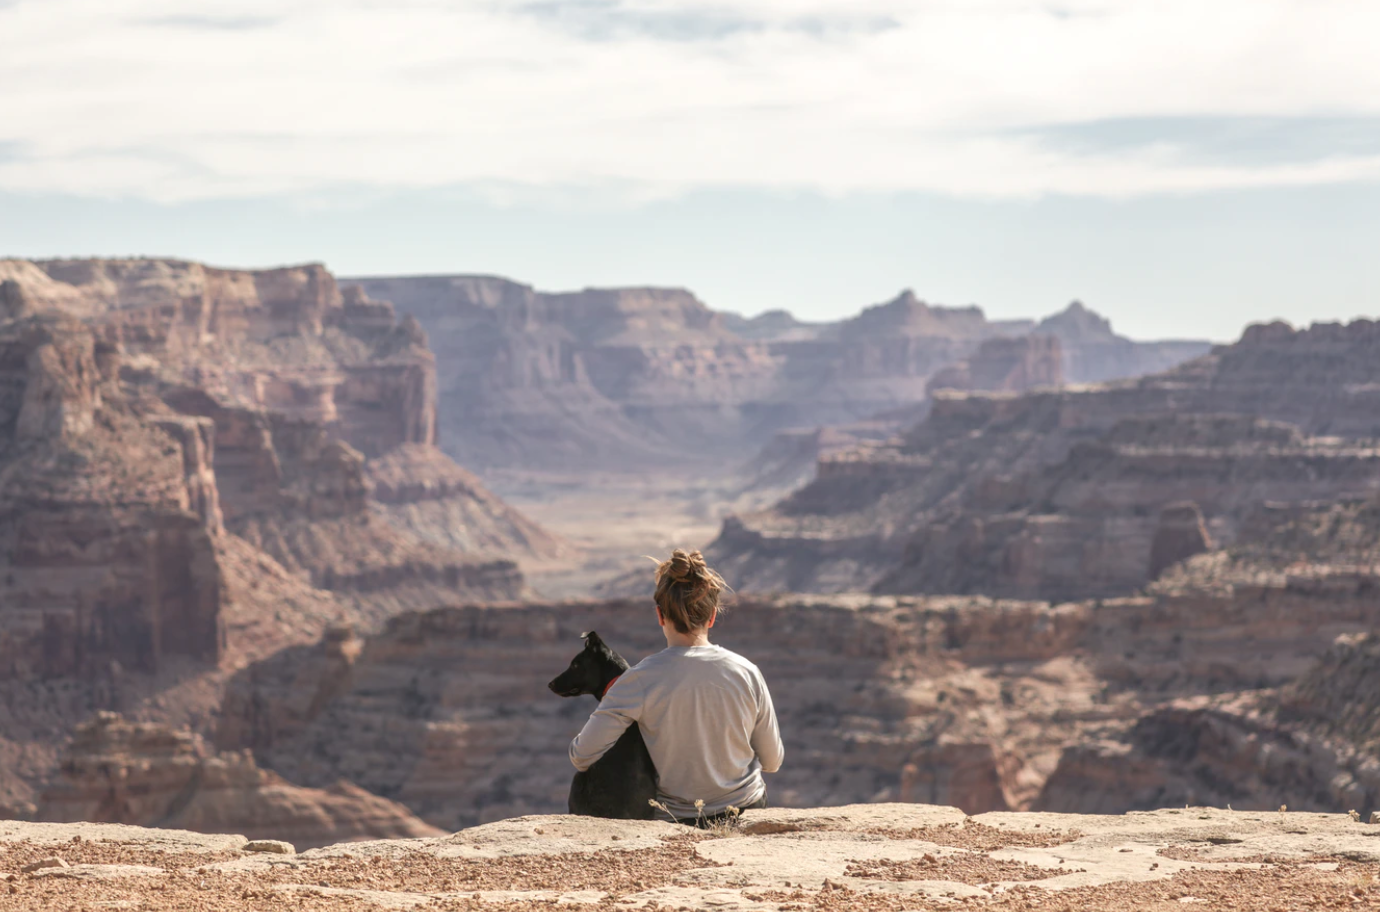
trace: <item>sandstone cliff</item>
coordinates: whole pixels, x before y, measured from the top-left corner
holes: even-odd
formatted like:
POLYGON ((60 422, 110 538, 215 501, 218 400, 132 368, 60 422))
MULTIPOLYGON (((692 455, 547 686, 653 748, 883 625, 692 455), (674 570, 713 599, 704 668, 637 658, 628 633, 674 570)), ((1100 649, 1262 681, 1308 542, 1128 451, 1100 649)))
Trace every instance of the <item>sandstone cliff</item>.
MULTIPOLYGON (((1209 748, 1194 726, 1221 724, 1198 709, 1293 685, 1301 695, 1325 688, 1323 672, 1309 672, 1339 634, 1367 631, 1380 622, 1375 575, 1315 563, 1301 575, 1175 578, 1149 595, 1058 604, 970 597, 790 596, 740 599, 715 629, 716 640, 753 658, 770 683, 786 742, 788 763, 770 780, 774 803, 790 806, 890 800, 949 803, 972 813, 999 809, 1122 810, 1226 797, 1239 807, 1369 810, 1370 792, 1324 787, 1344 765, 1300 747, 1293 780, 1306 765, 1313 786, 1274 790, 1276 749, 1251 748, 1218 764, 1240 783, 1227 791, 1189 787, 1204 757, 1171 744, 1146 760, 1137 746, 1177 736, 1209 748)), ((662 645, 639 600, 441 609, 396 617, 380 634, 360 640, 345 632, 315 647, 298 648, 247 668, 230 687, 216 740, 224 749, 252 748, 263 763, 292 781, 315 785, 345 778, 408 806, 433 824, 449 828, 515 814, 560 809, 571 774, 564 748, 595 704, 551 696, 544 685, 578 648, 580 632, 595 629, 632 662, 662 645)), ((1352 713, 1321 702, 1312 713, 1345 721, 1352 768, 1375 757, 1358 718, 1369 692, 1359 685, 1352 713)), ((1188 562, 1220 563, 1222 552, 1210 552, 1188 562)))
POLYGON ((927 394, 942 389, 967 390, 1018 391, 1041 387, 1054 387, 1063 385, 1065 374, 1060 340, 1053 335, 1036 335, 989 340, 981 344, 969 358, 936 373, 927 386, 927 394))
POLYGON ((36 316, 0 325, 0 374, 4 380, 0 427, 0 680, 87 674, 111 661, 152 672, 169 653, 216 662, 224 649, 224 581, 216 556, 216 541, 223 528, 212 470, 214 436, 208 423, 178 416, 159 404, 131 400, 118 390, 118 363, 83 324, 67 318, 36 316))
POLYGON ((283 839, 302 849, 352 840, 419 837, 440 834, 400 806, 342 781, 322 790, 293 786, 272 773, 259 769, 249 753, 210 753, 196 735, 161 725, 128 723, 113 713, 101 713, 76 729, 55 778, 45 787, 37 806, 36 819, 60 822, 83 821, 169 827, 205 833, 241 833, 251 839, 283 839))
POLYGON ((1344 635, 1308 672, 1281 687, 1220 696, 1179 699, 1148 713, 1116 738, 1066 747, 1036 806, 1085 813, 1115 813, 1182 803, 1264 810, 1278 808, 1354 810, 1367 817, 1380 806, 1380 755, 1377 750, 1375 699, 1380 653, 1371 634, 1344 635))
MULTIPOLYGON (((220 523, 317 587, 343 591, 353 603, 381 602, 375 614, 394 609, 383 589, 417 583, 425 590, 504 598, 521 592, 521 576, 509 558, 551 552, 559 544, 477 485, 434 485, 429 478, 462 471, 434 449, 436 410, 435 360, 415 319, 397 319, 390 304, 370 300, 356 288, 342 292, 326 269, 315 265, 254 272, 216 269, 195 263, 162 260, 0 262, 16 311, 55 312, 77 319, 94 340, 87 373, 96 376, 95 360, 105 358, 109 394, 149 402, 143 418, 180 439, 192 503, 216 533, 220 523), (399 485, 409 467, 421 473, 411 488, 413 511, 432 513, 430 542, 382 515, 388 511, 370 497, 370 459, 399 485), (447 522, 464 522, 470 527, 443 540, 447 522)), ((56 401, 44 411, 68 439, 89 426, 90 405, 72 406, 51 378, 57 370, 82 378, 81 366, 58 361, 30 370, 29 398, 56 401)), ((33 434, 38 412, 17 418, 18 435, 33 434)))
POLYGON ((1079 301, 1074 301, 1063 311, 1041 320, 1035 328, 1035 333, 1057 337, 1061 342, 1065 376, 1078 383, 1092 383, 1159 373, 1208 353, 1211 346, 1206 342, 1194 340, 1173 340, 1149 342, 1138 342, 1116 335, 1107 319, 1090 310, 1079 301))
POLYGON ((815 480, 770 509, 730 519, 711 551, 740 588, 832 591, 873 587, 888 592, 969 592, 1058 599, 1133 593, 1166 566, 1153 552, 1156 540, 1171 542, 1173 518, 1162 513, 1173 504, 1193 504, 1203 514, 1205 541, 1231 545, 1251 516, 1267 504, 1336 501, 1368 495, 1380 485, 1374 438, 1380 435, 1374 392, 1374 323, 1360 320, 1348 326, 1320 325, 1304 331, 1275 326, 1250 328, 1239 342, 1170 371, 1143 379, 1022 394, 937 392, 927 417, 897 442, 834 454, 821 460, 815 480))
MULTIPOLYGON (((713 311, 684 290, 647 288, 597 289, 555 295, 492 276, 357 278, 368 294, 390 299, 425 326, 443 364, 439 382, 443 393, 442 447, 479 470, 518 468, 565 472, 710 464, 721 467, 724 456, 746 458, 780 430, 845 424, 925 401, 927 381, 938 372, 973 355, 984 341, 1030 334, 1030 321, 989 321, 977 307, 950 308, 927 304, 908 291, 842 322, 805 324, 780 311, 751 319, 713 311)), ((1029 378, 1009 364, 1002 377, 981 377, 974 388, 1026 388, 1059 380, 1052 366, 1073 381, 1085 379, 1079 360, 1072 369, 1032 359, 1029 378)), ((1089 336, 1073 334, 1062 346, 1123 346, 1128 353, 1142 348, 1106 330, 1089 336)), ((1158 360, 1109 356, 1092 358, 1105 373, 1122 363, 1128 372, 1158 360)), ((1186 358, 1206 350, 1205 345, 1174 350, 1186 358)), ((1063 332, 1064 322, 1054 321, 1047 338, 1063 332)))
POLYGON ((471 598, 512 598, 526 590, 515 559, 551 553, 561 544, 478 485, 434 446, 436 395, 434 359, 418 324, 355 291, 341 292, 326 269, 310 266, 250 272, 165 260, 9 261, 0 261, 0 725, 0 803, 27 808, 57 761, 56 748, 69 728, 94 710, 115 709, 206 728, 224 674, 285 647, 317 640, 327 626, 346 619, 374 624, 390 613, 471 598))

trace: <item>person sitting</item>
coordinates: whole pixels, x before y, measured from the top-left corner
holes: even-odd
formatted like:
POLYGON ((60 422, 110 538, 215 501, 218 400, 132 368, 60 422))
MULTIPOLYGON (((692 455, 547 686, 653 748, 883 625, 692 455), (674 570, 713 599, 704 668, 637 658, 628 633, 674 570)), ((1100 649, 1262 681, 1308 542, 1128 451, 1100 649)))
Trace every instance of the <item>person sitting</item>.
POLYGON ((758 667, 739 654, 709 642, 708 635, 718 616, 720 595, 726 587, 722 578, 707 565, 699 551, 677 550, 656 569, 655 607, 667 646, 623 673, 612 685, 570 746, 570 761, 582 772, 600 758, 633 722, 638 724, 659 776, 658 805, 677 822, 705 826, 743 810, 767 807, 766 787, 761 773, 778 771, 785 754, 770 693, 758 667))

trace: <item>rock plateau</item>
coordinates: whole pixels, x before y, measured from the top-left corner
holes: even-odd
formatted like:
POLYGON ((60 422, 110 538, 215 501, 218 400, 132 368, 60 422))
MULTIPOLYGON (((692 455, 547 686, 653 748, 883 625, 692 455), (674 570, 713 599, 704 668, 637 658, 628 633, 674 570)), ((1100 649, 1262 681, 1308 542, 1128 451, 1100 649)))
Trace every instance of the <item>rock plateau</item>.
POLYGON ((1209 542, 1231 545, 1266 505, 1340 502, 1380 491, 1380 423, 1374 348, 1380 328, 1365 320, 1296 330, 1281 324, 1251 327, 1239 342, 1163 373, 1135 380, 1018 393, 937 391, 927 417, 897 440, 833 452, 820 460, 815 479, 769 509, 729 518, 710 552, 741 589, 776 590, 978 593, 1007 597, 1060 599, 1131 594, 1163 572, 1169 558, 1187 556, 1209 542))
POLYGON ((787 912, 791 910, 1086 910, 1175 909, 1194 904, 1234 912, 1280 908, 1370 908, 1376 905, 1380 860, 1370 826, 1341 815, 1231 812, 1213 808, 1179 808, 1114 817, 998 813, 969 817, 951 807, 885 804, 798 810, 748 810, 737 826, 708 834, 657 821, 604 821, 566 816, 530 816, 490 823, 440 837, 333 845, 286 857, 257 852, 243 836, 200 836, 182 831, 92 824, 0 824, 0 864, 12 870, 0 898, 15 908, 93 908, 137 906, 152 912, 176 909, 498 909, 519 912, 551 908, 737 910, 741 912, 787 912))
POLYGON ((55 768, 57 746, 69 728, 95 710, 118 709, 179 724, 205 725, 217 702, 217 680, 244 664, 296 643, 313 642, 334 622, 378 623, 390 613, 468 598, 514 598, 526 591, 516 560, 554 553, 561 543, 488 492, 435 447, 436 401, 435 359, 418 324, 354 289, 341 292, 329 272, 317 265, 258 271, 222 270, 182 260, 0 260, 0 721, 0 804, 32 807, 36 786, 55 768))
MULTIPOLYGON (((442 448, 479 471, 514 468, 564 473, 582 470, 645 470, 650 467, 722 465, 723 457, 746 458, 781 430, 845 424, 925 402, 927 384, 937 372, 970 358, 986 341, 1028 336, 1036 327, 1029 321, 991 321, 977 308, 928 305, 909 291, 837 323, 803 323, 780 311, 750 319, 714 311, 682 289, 622 288, 548 294, 504 279, 482 275, 354 278, 368 294, 393 300, 425 327, 441 361, 442 448)), ((1021 389, 1048 382, 1122 376, 1146 367, 1160 368, 1206 351, 1206 343, 1136 343, 1114 336, 1105 321, 1079 306, 1049 323, 1044 337, 1061 339, 1059 349, 1039 344, 1026 348, 1006 370, 990 376, 992 367, 1015 353, 994 348, 980 360, 974 388, 1021 389)))

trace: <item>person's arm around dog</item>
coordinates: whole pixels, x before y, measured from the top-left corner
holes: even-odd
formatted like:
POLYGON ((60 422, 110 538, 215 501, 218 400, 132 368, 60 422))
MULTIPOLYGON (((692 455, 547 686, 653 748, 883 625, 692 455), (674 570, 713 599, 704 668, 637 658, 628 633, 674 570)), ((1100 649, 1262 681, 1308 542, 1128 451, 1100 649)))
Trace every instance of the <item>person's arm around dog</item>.
POLYGON ((709 642, 708 635, 719 614, 719 595, 726 587, 722 579, 706 565, 700 553, 678 550, 656 570, 656 616, 668 648, 646 658, 617 680, 570 747, 571 762, 583 772, 605 754, 632 723, 637 723, 658 774, 658 805, 682 822, 700 822, 718 815, 766 805, 766 787, 761 774, 778 770, 785 754, 771 697, 761 671, 743 656, 709 642))
POLYGON ((569 758, 578 771, 584 772, 612 748, 630 725, 637 722, 642 706, 642 697, 635 674, 636 669, 631 669, 617 679, 602 697, 599 705, 580 732, 572 741, 569 748, 569 758))

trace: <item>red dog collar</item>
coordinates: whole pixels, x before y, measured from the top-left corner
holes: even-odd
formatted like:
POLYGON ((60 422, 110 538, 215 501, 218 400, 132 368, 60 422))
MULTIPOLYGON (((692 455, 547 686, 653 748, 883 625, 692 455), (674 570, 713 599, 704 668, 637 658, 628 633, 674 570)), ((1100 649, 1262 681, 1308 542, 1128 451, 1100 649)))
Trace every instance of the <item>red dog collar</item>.
POLYGON ((602 700, 606 695, 608 691, 613 685, 621 677, 621 673, 619 676, 615 676, 605 687, 603 691, 600 695, 600 700, 602 700))

